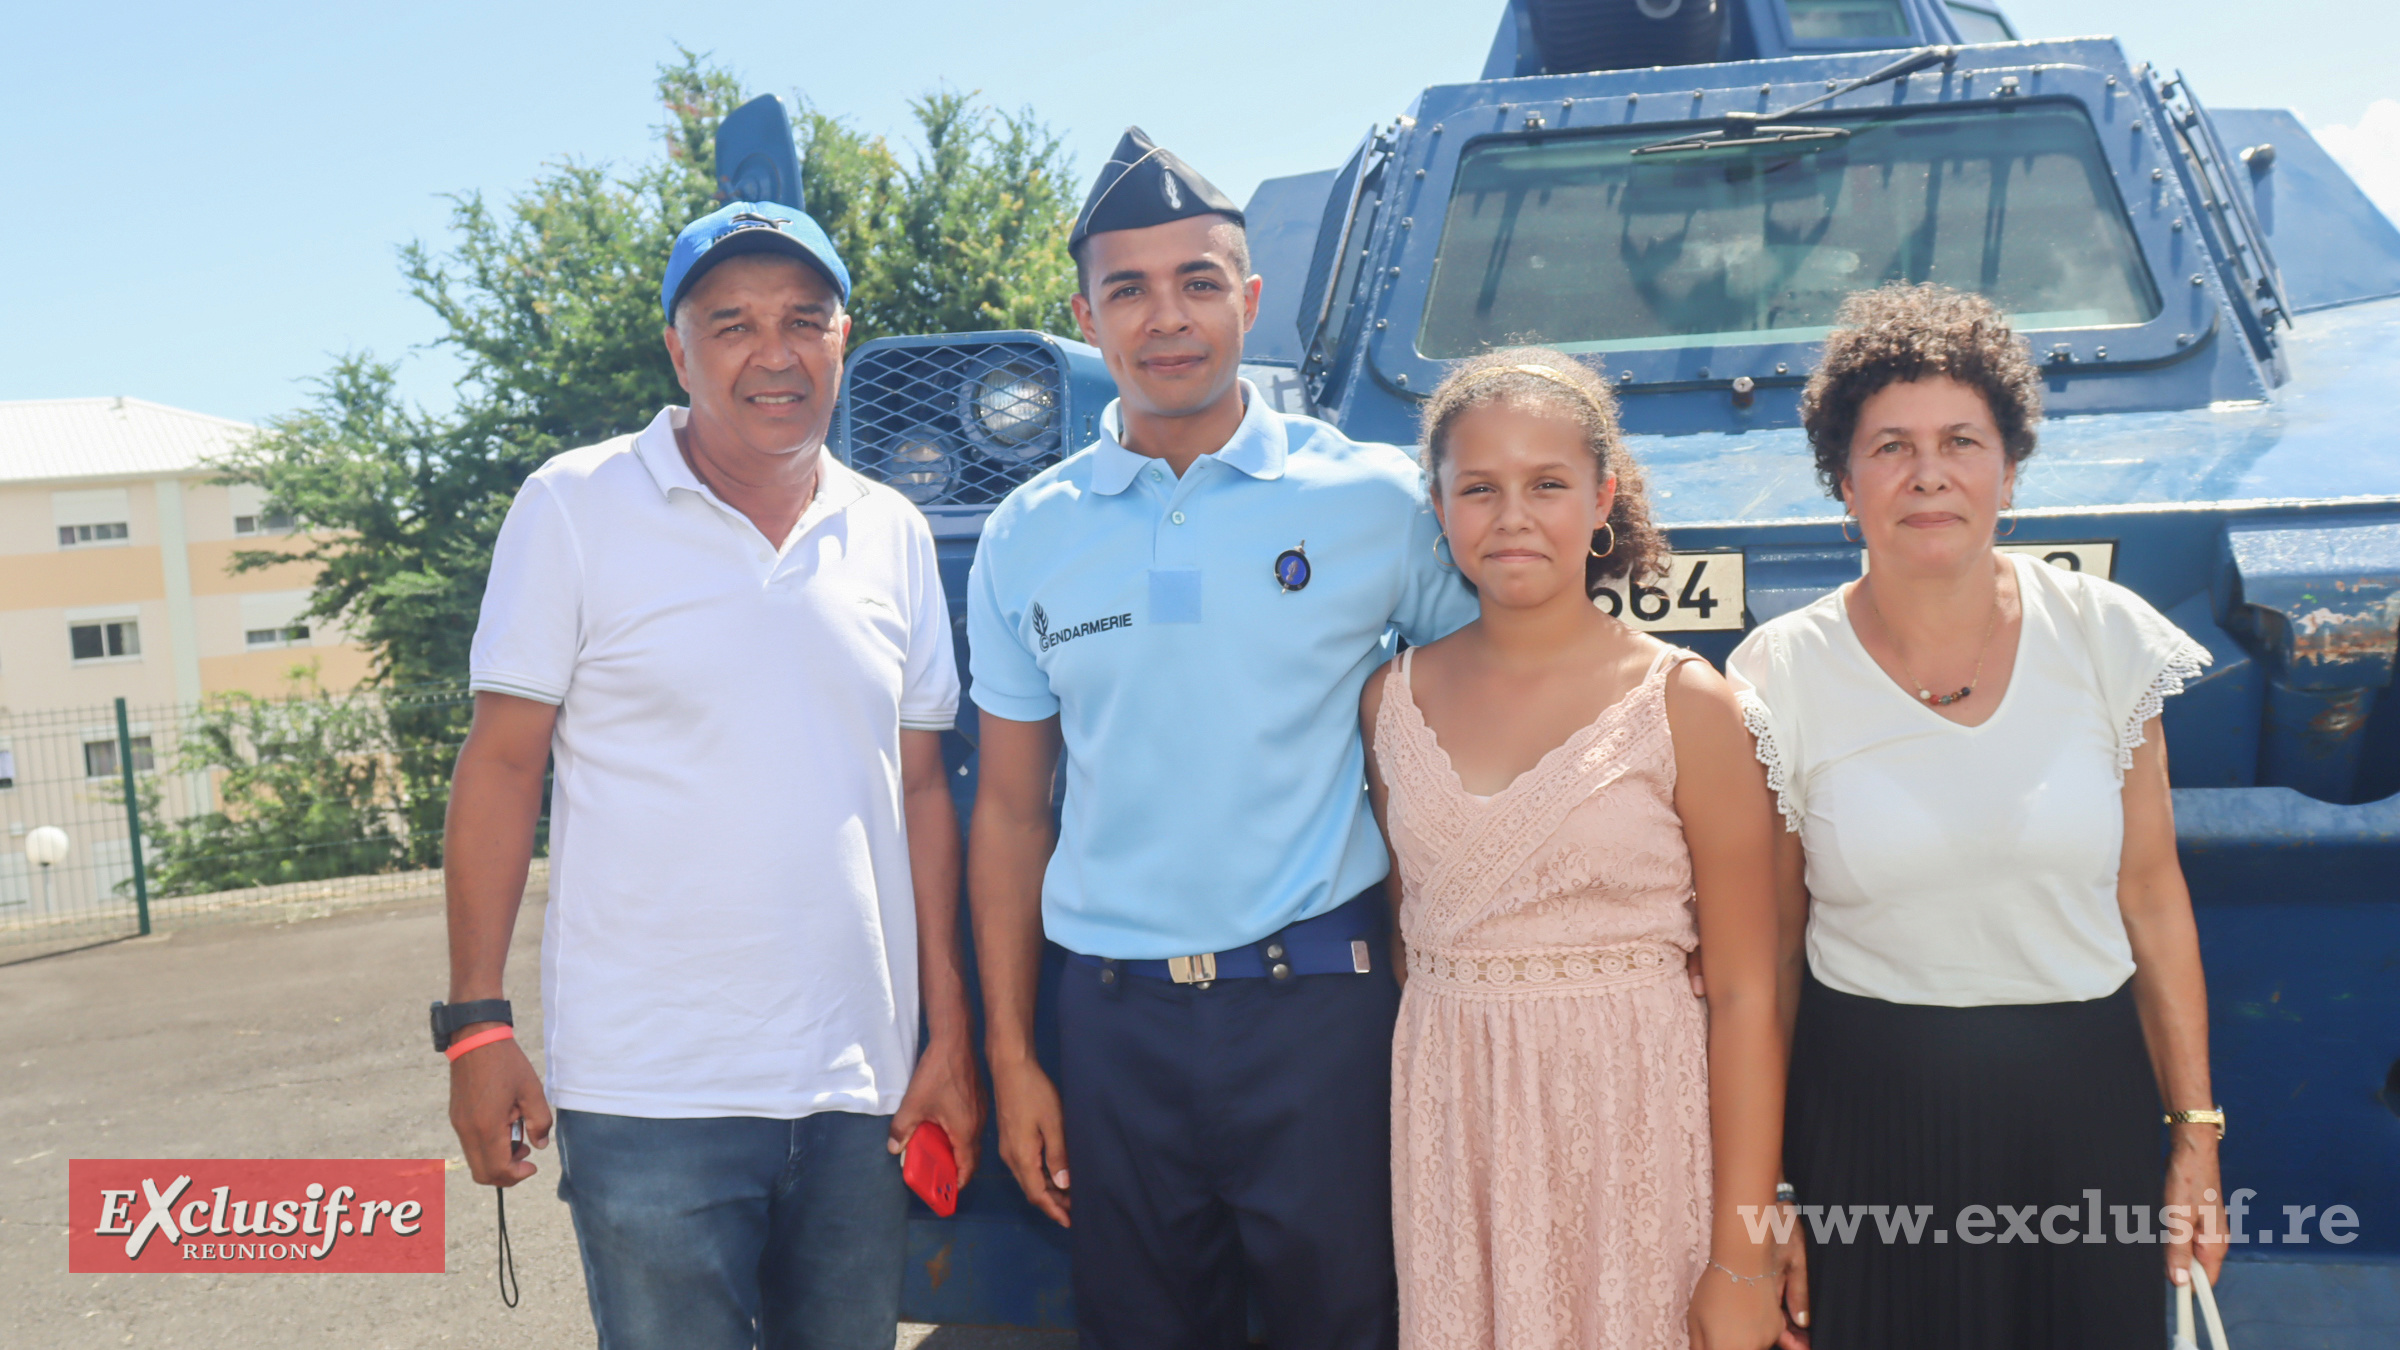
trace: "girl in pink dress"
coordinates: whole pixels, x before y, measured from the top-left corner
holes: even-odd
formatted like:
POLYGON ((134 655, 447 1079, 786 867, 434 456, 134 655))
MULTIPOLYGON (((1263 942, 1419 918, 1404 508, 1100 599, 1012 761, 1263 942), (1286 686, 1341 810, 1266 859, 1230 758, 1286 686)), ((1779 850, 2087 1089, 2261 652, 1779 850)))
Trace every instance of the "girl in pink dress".
POLYGON ((1465 362, 1436 391, 1425 410, 1425 458, 1447 557, 1477 589, 1483 615, 1453 636, 1404 654, 1370 680, 1361 699, 1375 803, 1394 852, 1404 994, 1394 1046, 1393 1157, 1401 1342, 1405 1350, 1694 1347, 1761 1350, 1783 1334, 1781 1258, 1766 1224, 1779 1172, 1785 1042, 1776 994, 1778 961, 1798 946, 1780 937, 1773 865, 1775 808, 1739 708, 1723 678, 1694 655, 1634 631, 1592 603, 1604 578, 1654 576, 1667 561, 1604 383, 1572 360, 1542 349, 1513 349, 1465 362), (1709 1000, 1695 999, 1684 970, 1697 944, 1709 1000))

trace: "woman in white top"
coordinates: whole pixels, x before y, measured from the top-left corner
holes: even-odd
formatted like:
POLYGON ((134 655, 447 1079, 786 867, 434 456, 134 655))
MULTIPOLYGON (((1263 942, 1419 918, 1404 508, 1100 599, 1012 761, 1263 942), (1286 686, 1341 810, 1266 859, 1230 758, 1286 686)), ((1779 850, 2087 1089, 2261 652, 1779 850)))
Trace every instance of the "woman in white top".
POLYGON ((1994 549, 2040 417, 2040 380, 2022 343, 1986 300, 1935 286, 1894 286, 1851 297, 1802 402, 1820 477, 1854 517, 1868 557, 1861 579, 1753 631, 1728 661, 1787 825, 1782 872, 1789 913, 1806 916, 1806 971, 1791 970, 1786 999, 1797 1003, 1784 1158, 1800 1204, 1842 1219, 1815 1232, 1786 1304, 1818 1350, 2046 1350, 2166 1345, 2161 1273, 2180 1281, 2190 1260, 2219 1269, 2222 1225, 2203 979, 2191 906, 2175 851, 2160 705, 2209 660, 2204 650, 2128 589, 1994 549))

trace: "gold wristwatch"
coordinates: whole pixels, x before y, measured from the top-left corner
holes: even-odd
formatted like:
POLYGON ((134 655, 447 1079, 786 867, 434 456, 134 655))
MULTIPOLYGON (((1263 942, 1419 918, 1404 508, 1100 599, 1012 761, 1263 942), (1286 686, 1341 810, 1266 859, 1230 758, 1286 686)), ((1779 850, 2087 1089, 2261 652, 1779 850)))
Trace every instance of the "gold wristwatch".
POLYGON ((2226 1116, 2220 1105, 2213 1109, 2176 1111, 2166 1114, 2163 1118, 2167 1124, 2203 1124, 2215 1126, 2218 1140, 2224 1139, 2226 1116))

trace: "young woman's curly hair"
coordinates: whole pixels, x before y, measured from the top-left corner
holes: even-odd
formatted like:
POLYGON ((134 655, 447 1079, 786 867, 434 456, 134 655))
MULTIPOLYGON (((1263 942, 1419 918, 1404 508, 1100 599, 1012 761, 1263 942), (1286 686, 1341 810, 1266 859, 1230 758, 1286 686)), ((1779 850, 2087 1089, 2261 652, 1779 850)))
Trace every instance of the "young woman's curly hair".
POLYGON ((1563 417, 1577 423, 1604 479, 1612 473, 1617 478, 1616 496, 1604 530, 1594 531, 1594 545, 1613 540, 1603 556, 1586 557, 1587 592, 1596 594, 1603 580, 1616 577, 1644 578, 1665 573, 1670 555, 1666 537, 1653 522, 1643 469, 1626 448, 1613 392, 1603 379, 1573 359, 1543 347, 1519 347, 1493 351, 1454 365, 1421 410, 1421 443, 1429 493, 1438 496, 1441 468, 1448 451, 1448 434, 1460 416, 1479 407, 1504 406, 1563 417))
POLYGON ((1931 283, 1895 283, 1847 297, 1825 342, 1823 359, 1804 390, 1800 411, 1821 485, 1838 500, 1861 408, 1868 399, 1891 384, 1945 375, 1982 393, 2001 437, 2004 452, 2012 468, 2034 453, 2043 404, 2040 378, 2029 351, 1998 308, 1982 296, 1931 283))

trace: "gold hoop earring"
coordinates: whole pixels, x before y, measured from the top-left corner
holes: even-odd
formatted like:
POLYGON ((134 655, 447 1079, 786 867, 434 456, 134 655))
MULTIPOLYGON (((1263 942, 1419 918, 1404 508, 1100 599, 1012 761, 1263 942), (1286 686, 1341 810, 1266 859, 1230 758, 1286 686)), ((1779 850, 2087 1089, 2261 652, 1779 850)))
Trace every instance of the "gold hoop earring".
POLYGON ((1438 564, 1448 570, 1457 570, 1454 560, 1445 560, 1442 555, 1443 546, 1446 541, 1446 531, 1438 533, 1431 550, 1438 564))
POLYGON ((1842 535, 1846 542, 1857 543, 1861 541, 1851 535, 1850 528, 1853 518, 1849 514, 1845 513, 1841 520, 1841 529, 1842 535))
POLYGON ((1593 548, 1590 552, 1590 556, 1595 559, 1605 559, 1613 554, 1616 543, 1616 538, 1613 528, 1613 522, 1604 521, 1602 530, 1606 532, 1608 539, 1608 544, 1605 549, 1593 548))
POLYGON ((2018 523, 2014 512, 2012 503, 2001 508, 2008 515, 2007 528, 1999 532, 1997 537, 2005 538, 2013 535, 2018 523))

